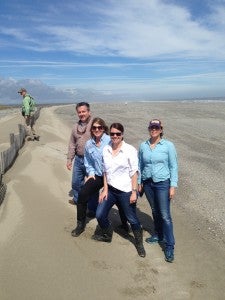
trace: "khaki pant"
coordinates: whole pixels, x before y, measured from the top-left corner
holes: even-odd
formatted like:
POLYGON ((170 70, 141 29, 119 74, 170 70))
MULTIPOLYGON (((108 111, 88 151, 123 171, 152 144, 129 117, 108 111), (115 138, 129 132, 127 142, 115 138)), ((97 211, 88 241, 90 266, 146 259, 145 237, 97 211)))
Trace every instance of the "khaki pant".
POLYGON ((26 116, 24 117, 25 123, 26 132, 27 136, 33 139, 36 137, 34 136, 38 136, 37 135, 34 128, 34 114, 31 113, 29 116, 26 116))

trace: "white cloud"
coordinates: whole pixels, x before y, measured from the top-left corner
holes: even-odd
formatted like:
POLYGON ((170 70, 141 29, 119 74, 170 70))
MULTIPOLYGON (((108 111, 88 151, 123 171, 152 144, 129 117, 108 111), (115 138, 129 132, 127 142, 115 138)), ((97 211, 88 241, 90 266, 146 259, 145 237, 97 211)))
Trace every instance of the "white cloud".
MULTIPOLYGON (((121 1, 106 1, 106 6, 92 6, 92 10, 84 15, 93 19, 91 24, 87 18, 86 23, 80 21, 83 15, 79 16, 79 7, 73 6, 77 14, 72 18, 73 11, 66 11, 65 5, 62 18, 63 22, 52 18, 44 18, 40 15, 36 15, 29 27, 17 29, 3 28, 2 32, 15 38, 21 42, 17 46, 38 51, 48 51, 53 50, 95 55, 103 55, 142 58, 150 58, 160 56, 166 56, 170 55, 174 56, 207 57, 225 57, 225 52, 220 49, 224 49, 225 44, 224 33, 225 35, 224 20, 225 10, 221 7, 214 7, 214 11, 210 17, 206 16, 206 20, 203 24, 201 19, 197 20, 193 20, 190 13, 187 9, 170 4, 157 0, 141 0, 137 1, 131 0, 125 0, 121 1), (210 27, 206 27, 208 17, 210 27), (65 19, 68 13, 68 21, 65 19)), ((55 8, 54 15, 57 16, 57 9, 55 8)))
MULTIPOLYGON (((40 4, 38 10, 26 0, 21 0, 19 6, 16 0, 8 1, 8 14, 3 12, 0 21, 0 64, 2 75, 10 77, 14 77, 16 81, 15 85, 20 84, 21 77, 28 85, 32 82, 27 82, 24 78, 33 78, 34 82, 30 87, 35 90, 43 86, 36 83, 37 78, 51 86, 56 86, 70 90, 81 89, 91 89, 94 96, 93 89, 109 95, 116 93, 144 93, 152 95, 152 91, 171 96, 183 89, 184 94, 205 90, 206 95, 210 86, 214 94, 223 95, 225 91, 223 81, 225 77, 224 71, 225 63, 225 1, 213 0, 207 0, 207 10, 199 6, 199 1, 171 0, 112 0, 54 1, 47 0, 40 4), (193 14, 193 6, 198 10, 193 14)), ((46 87, 42 89, 53 98, 58 94, 46 87)), ((10 78, 8 87, 13 87, 10 78)), ((12 91, 11 97, 15 96, 12 91)))

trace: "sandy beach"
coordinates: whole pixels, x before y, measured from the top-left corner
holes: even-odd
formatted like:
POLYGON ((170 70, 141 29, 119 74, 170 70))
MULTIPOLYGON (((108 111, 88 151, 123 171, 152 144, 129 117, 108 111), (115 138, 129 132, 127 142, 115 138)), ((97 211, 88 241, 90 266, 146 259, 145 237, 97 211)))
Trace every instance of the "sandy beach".
MULTIPOLYGON (((67 147, 72 125, 77 119, 74 106, 50 107, 42 109, 35 126, 41 137, 39 142, 26 142, 13 166, 4 176, 4 181, 7 185, 6 197, 0 208, 0 300, 18 299, 57 300, 75 299, 79 300, 94 299, 98 300, 113 299, 172 299, 214 299, 223 300, 225 293, 224 279, 225 275, 225 216, 224 201, 225 187, 224 183, 225 175, 225 102, 208 103, 192 102, 145 102, 122 104, 91 104, 92 115, 102 117, 109 125, 113 122, 121 122, 125 128, 125 140, 138 148, 141 142, 148 138, 147 124, 152 117, 160 118, 164 125, 165 137, 174 142, 177 149, 179 161, 179 186, 172 206, 172 210, 176 242, 174 263, 170 264, 165 261, 161 246, 144 243, 147 256, 143 259, 138 256, 133 243, 132 235, 125 237, 118 232, 114 232, 112 244, 98 243, 91 239, 97 224, 95 219, 89 221, 83 234, 78 238, 73 238, 70 233, 75 224, 76 208, 68 203, 71 179, 71 173, 66 168, 66 159, 67 147)), ((145 239, 152 231, 152 219, 148 202, 144 196, 138 200, 138 214, 143 225, 145 239)), ((0 142, 1 148, 7 144, 8 133, 18 131, 17 124, 21 122, 21 116, 13 115, 12 118, 0 119, 1 133, 0 142)), ((110 214, 114 228, 120 223, 116 207, 110 214)))

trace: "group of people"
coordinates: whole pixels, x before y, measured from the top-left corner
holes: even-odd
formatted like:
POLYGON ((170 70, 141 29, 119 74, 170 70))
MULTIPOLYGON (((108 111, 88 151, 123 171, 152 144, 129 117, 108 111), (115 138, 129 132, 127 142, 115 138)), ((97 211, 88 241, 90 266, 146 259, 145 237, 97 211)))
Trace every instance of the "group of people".
POLYGON ((117 205, 121 221, 121 227, 128 232, 131 228, 134 236, 136 249, 140 257, 145 257, 146 253, 143 244, 143 229, 136 212, 137 197, 144 192, 151 207, 155 231, 153 235, 146 239, 147 244, 158 243, 163 245, 166 262, 173 262, 175 241, 173 231, 173 225, 170 210, 171 200, 174 196, 178 180, 177 154, 173 143, 163 138, 163 126, 160 120, 156 119, 151 120, 148 127, 150 137, 141 144, 138 151, 131 145, 124 141, 124 126, 120 123, 112 123, 109 129, 104 120, 98 117, 92 118, 90 110, 90 105, 86 102, 81 102, 76 105, 76 110, 79 120, 72 129, 68 148, 67 165, 68 170, 72 170, 72 180, 73 202, 77 207, 77 223, 75 229, 71 233, 73 237, 78 237, 85 229, 87 217, 96 217, 101 231, 93 233, 92 239, 102 242, 111 242, 113 234, 113 228, 109 216, 112 206, 117 205))
MULTIPOLYGON (((173 231, 173 226, 170 209, 171 200, 174 196, 178 181, 178 173, 177 154, 173 143, 163 138, 163 126, 160 120, 156 119, 151 120, 148 127, 150 138, 140 144, 139 151, 124 141, 124 126, 120 123, 112 123, 109 129, 104 120, 98 117, 92 119, 89 102, 81 102, 76 105, 76 110, 79 120, 75 123, 71 133, 68 149, 67 162, 67 169, 72 171, 72 186, 73 198, 71 202, 77 206, 77 226, 71 233, 73 237, 78 237, 85 229, 87 217, 92 218, 96 217, 101 230, 92 236, 95 241, 111 242, 113 234, 113 228, 109 216, 111 208, 117 205, 121 221, 121 227, 127 232, 131 229, 134 235, 136 248, 139 255, 145 258, 146 254, 143 243, 143 230, 136 212, 136 207, 138 196, 144 193, 151 207, 154 226, 154 234, 145 240, 148 244, 159 243, 164 247, 165 258, 166 262, 173 262, 175 241, 173 231)), ((34 101, 25 88, 21 88, 18 92, 23 97, 22 110, 28 137, 32 140, 40 140, 34 129, 34 101)))

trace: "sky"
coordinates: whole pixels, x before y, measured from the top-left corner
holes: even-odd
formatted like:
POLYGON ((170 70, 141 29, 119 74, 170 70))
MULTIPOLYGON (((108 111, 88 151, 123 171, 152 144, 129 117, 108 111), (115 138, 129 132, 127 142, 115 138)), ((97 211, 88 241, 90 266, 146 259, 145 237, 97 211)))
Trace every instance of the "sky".
POLYGON ((185 99, 225 97, 225 0, 60 0, 0 0, 0 103, 6 102, 11 103, 18 101, 17 89, 24 86, 42 102, 70 102, 78 100, 97 101, 123 100, 128 101, 185 99))

